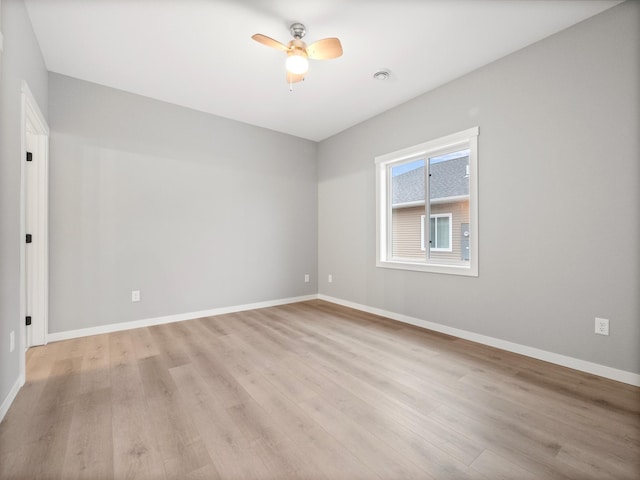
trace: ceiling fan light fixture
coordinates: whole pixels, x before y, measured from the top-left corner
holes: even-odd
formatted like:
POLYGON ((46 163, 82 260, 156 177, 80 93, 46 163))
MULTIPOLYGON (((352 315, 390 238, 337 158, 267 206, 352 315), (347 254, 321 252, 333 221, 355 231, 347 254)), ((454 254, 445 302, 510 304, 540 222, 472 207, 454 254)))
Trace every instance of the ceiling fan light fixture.
POLYGON ((268 47, 284 52, 287 56, 285 64, 286 72, 286 79, 291 88, 293 83, 304 81, 309 65, 308 59, 323 60, 333 59, 342 56, 343 52, 342 46, 339 39, 334 37, 326 38, 317 41, 308 46, 301 38, 305 36, 306 28, 301 23, 294 23, 290 29, 291 33, 294 38, 286 45, 265 35, 257 33, 252 36, 252 39, 268 47))
POLYGON ((287 71, 293 74, 298 75, 305 74, 308 70, 309 64, 305 50, 296 49, 292 49, 288 54, 285 65, 287 71))

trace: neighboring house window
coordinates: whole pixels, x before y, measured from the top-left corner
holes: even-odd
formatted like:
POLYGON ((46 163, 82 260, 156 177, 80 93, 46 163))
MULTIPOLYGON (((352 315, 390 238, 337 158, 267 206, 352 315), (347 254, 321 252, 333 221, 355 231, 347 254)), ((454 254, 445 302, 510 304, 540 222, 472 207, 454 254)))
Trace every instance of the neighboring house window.
MULTIPOLYGON (((452 252, 452 243, 451 239, 452 235, 452 214, 441 214, 431 215, 430 236, 430 247, 432 252, 437 251, 441 251, 452 252)), ((424 223, 425 215, 421 215, 421 250, 424 251, 425 249, 424 235, 425 229, 424 223)))
POLYGON ((474 276, 478 276, 478 160, 477 147, 478 127, 391 153, 376 157, 376 188, 377 266, 382 267, 474 276))

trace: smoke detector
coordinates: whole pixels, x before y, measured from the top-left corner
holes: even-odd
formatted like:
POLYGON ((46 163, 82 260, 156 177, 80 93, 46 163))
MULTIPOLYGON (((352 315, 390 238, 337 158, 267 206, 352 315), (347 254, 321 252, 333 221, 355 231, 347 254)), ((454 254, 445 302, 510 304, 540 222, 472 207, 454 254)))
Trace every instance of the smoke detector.
POLYGON ((378 71, 373 74, 373 79, 380 81, 384 81, 388 79, 390 77, 390 73, 388 69, 383 69, 378 71))

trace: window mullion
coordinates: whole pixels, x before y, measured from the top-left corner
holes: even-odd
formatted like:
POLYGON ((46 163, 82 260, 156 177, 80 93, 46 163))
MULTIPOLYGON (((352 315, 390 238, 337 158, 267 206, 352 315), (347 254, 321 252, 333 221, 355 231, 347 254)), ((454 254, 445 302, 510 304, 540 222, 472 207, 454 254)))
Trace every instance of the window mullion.
POLYGON ((425 187, 424 195, 425 203, 425 229, 424 233, 425 237, 425 245, 426 261, 429 262, 431 255, 431 217, 430 194, 430 161, 428 157, 425 160, 425 179, 424 183, 425 187))

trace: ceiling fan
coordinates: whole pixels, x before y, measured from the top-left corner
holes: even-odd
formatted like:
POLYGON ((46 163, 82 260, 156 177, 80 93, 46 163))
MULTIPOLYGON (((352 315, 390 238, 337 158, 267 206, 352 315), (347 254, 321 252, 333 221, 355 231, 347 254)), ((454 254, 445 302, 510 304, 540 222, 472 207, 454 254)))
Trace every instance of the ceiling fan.
POLYGON ((256 41, 272 48, 286 52, 287 57, 285 65, 287 74, 286 77, 287 83, 292 84, 304 80, 305 75, 308 70, 308 59, 317 59, 322 60, 340 57, 343 53, 342 46, 338 38, 326 38, 315 42, 308 46, 302 39, 306 33, 306 29, 304 25, 300 23, 295 23, 290 26, 290 31, 294 39, 286 45, 263 34, 255 34, 251 37, 256 41))

